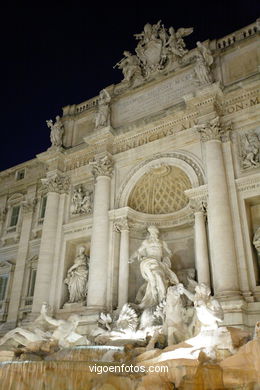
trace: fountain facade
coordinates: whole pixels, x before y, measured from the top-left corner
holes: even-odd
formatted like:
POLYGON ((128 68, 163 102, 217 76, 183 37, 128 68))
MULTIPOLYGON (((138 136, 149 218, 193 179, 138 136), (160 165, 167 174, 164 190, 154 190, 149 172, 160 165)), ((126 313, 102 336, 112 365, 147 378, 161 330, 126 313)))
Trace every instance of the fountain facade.
POLYGON ((160 21, 153 25, 147 23, 141 33, 134 36, 138 40, 134 55, 127 51, 115 67, 122 71, 123 79, 119 84, 106 87, 94 98, 80 104, 64 107, 62 117, 46 121, 50 131, 51 147, 32 160, 1 173, 0 210, 0 283, 1 385, 7 390, 28 390, 34 381, 39 389, 105 389, 122 388, 126 389, 169 388, 191 389, 252 387, 259 383, 259 341, 257 324, 260 319, 259 227, 260 223, 260 133, 259 58, 258 53, 259 25, 258 21, 221 39, 199 42, 191 51, 186 48, 185 37, 193 32, 192 28, 166 28, 160 21), (113 368, 123 365, 137 367, 168 366, 168 373, 136 372, 113 372, 113 368), (112 367, 109 373, 90 371, 94 364, 98 367, 112 367), (68 373, 67 383, 63 374, 68 373))

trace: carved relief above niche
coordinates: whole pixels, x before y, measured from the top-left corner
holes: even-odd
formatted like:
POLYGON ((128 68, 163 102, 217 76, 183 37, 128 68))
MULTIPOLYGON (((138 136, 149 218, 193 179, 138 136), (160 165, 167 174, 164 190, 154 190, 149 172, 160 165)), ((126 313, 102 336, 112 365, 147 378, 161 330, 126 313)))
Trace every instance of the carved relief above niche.
POLYGON ((188 177, 184 172, 184 171, 177 167, 164 164, 159 166, 153 167, 138 180, 129 197, 128 206, 137 211, 150 214, 166 214, 175 212, 184 208, 188 203, 188 199, 185 194, 184 191, 192 187, 191 183, 188 177))
POLYGON ((73 188, 73 190, 71 198, 71 203, 70 207, 71 215, 77 216, 86 214, 90 214, 92 213, 93 205, 93 190, 92 190, 88 187, 82 184, 79 184, 73 188))
POLYGON ((243 170, 252 168, 256 168, 260 166, 260 126, 253 130, 241 133, 240 136, 240 165, 243 170))

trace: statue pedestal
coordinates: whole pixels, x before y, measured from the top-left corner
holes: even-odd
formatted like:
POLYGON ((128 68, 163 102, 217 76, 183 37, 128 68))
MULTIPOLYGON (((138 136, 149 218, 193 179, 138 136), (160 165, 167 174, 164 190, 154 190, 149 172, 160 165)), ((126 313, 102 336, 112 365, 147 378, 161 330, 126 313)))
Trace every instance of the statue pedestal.
POLYGON ((70 303, 65 303, 62 310, 64 311, 74 313, 72 312, 83 311, 81 310, 86 309, 86 302, 84 301, 80 302, 70 303))

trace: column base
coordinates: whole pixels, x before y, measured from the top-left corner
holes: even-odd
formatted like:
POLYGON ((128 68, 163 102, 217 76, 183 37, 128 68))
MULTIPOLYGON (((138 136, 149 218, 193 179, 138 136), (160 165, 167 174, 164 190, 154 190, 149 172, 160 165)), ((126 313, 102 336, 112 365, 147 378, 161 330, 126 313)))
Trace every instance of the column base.
POLYGON ((249 331, 253 334, 256 322, 259 320, 260 310, 260 302, 246 302, 242 299, 236 300, 221 302, 224 313, 224 321, 219 326, 227 326, 238 327, 249 331))
POLYGON ((253 292, 254 297, 257 302, 259 302, 260 300, 260 291, 257 290, 253 292))
POLYGON ((94 305, 92 306, 90 305, 86 307, 86 313, 91 314, 97 313, 98 315, 101 312, 107 312, 107 310, 106 306, 102 305, 94 305))
POLYGON ((242 292, 242 295, 246 302, 253 302, 255 301, 254 297, 250 291, 246 291, 242 292))
POLYGON ((62 310, 66 311, 67 312, 74 312, 83 311, 85 312, 86 307, 86 303, 85 301, 83 302, 78 302, 72 303, 66 302, 63 306, 62 310))
POLYGON ((233 300, 239 300, 243 299, 242 296, 241 291, 235 290, 223 290, 225 291, 217 292, 218 293, 214 294, 215 298, 219 299, 221 302, 233 300))
POLYGON ((244 327, 244 314, 247 304, 244 299, 240 297, 240 299, 232 298, 226 299, 226 296, 225 299, 219 299, 221 303, 222 308, 224 312, 224 319, 222 323, 219 325, 224 326, 244 327))

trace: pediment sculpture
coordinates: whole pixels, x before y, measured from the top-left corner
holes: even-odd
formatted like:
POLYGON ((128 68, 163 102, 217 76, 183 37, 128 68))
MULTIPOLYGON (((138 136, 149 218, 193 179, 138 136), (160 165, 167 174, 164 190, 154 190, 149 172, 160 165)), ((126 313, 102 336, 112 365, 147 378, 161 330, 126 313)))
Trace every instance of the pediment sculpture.
POLYGON ((193 28, 179 28, 176 32, 173 27, 166 29, 159 20, 156 24, 152 25, 148 23, 144 26, 144 30, 139 34, 135 34, 134 36, 138 41, 137 47, 135 49, 135 56, 128 51, 124 51, 124 57, 113 68, 117 67, 122 70, 124 76, 123 83, 126 83, 132 86, 136 86, 140 84, 144 81, 150 79, 158 73, 168 72, 176 69, 182 64, 183 58, 188 52, 183 38, 189 35, 193 32, 193 28))

